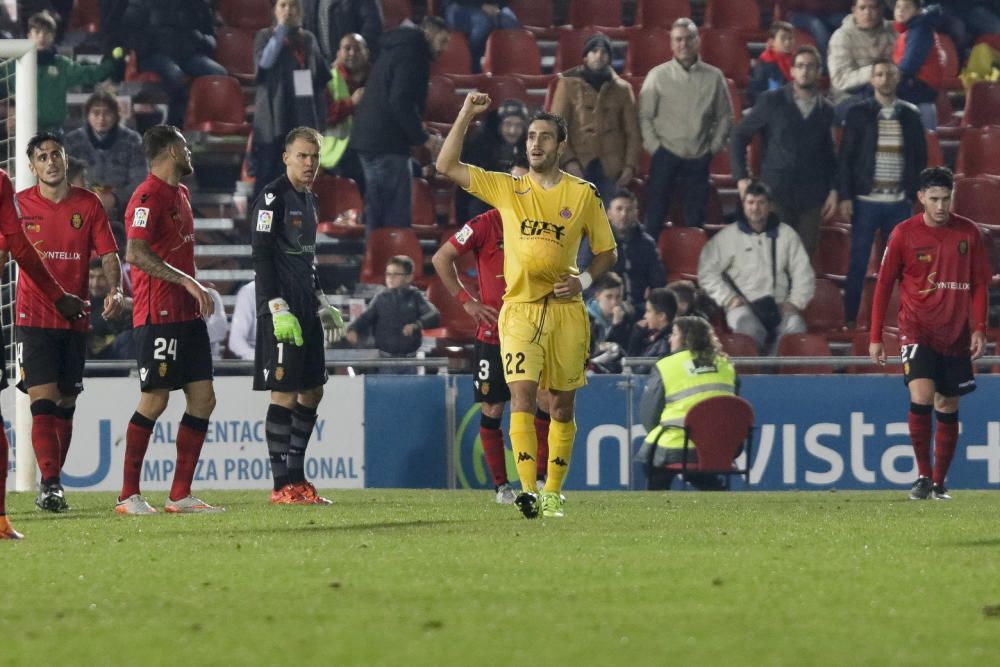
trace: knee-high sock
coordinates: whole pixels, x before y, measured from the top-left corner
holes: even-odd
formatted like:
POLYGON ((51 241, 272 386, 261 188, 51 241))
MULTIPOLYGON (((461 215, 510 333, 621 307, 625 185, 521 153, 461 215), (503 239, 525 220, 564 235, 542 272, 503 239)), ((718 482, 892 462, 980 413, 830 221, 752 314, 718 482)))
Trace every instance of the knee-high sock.
POLYGON ((273 479, 274 490, 279 490, 289 483, 289 478, 287 461, 292 424, 292 410, 277 404, 271 403, 268 408, 265 425, 267 443, 273 479))
POLYGON ((909 430, 917 464, 919 476, 930 477, 932 473, 930 450, 932 419, 931 414, 934 408, 930 405, 911 403, 908 418, 909 430))
POLYGON ((516 466, 523 492, 537 492, 537 463, 538 445, 533 416, 530 412, 511 412, 510 438, 516 466))
POLYGON ((568 422, 561 422, 554 419, 550 421, 549 436, 549 468, 544 489, 547 492, 560 492, 568 470, 577 428, 575 420, 568 422))
POLYGON ((536 409, 534 422, 538 445, 538 466, 537 473, 538 479, 545 479, 547 472, 549 453, 549 442, 550 414, 540 409, 536 409))
POLYGON ((487 465, 491 473, 495 488, 508 483, 504 445, 503 432, 501 428, 501 420, 482 414, 480 422, 480 438, 487 465))
POLYGON ((936 421, 933 478, 933 483, 944 486, 944 481, 957 447, 959 424, 958 412, 952 413, 944 413, 937 411, 935 413, 936 421))
POLYGON ((56 415, 58 419, 57 428, 57 434, 59 439, 60 451, 60 469, 64 466, 67 458, 72 438, 73 430, 73 420, 75 412, 75 406, 70 407, 61 407, 57 409, 56 415))
POLYGON ((119 500, 123 500, 134 494, 140 493, 140 483, 141 468, 155 422, 135 411, 131 419, 126 431, 126 449, 124 461, 123 486, 119 500))
POLYGON ((176 440, 177 460, 174 477, 169 496, 170 500, 180 500, 190 495, 192 483, 210 420, 196 417, 185 412, 181 420, 176 440))
POLYGON ((3 420, 0 417, 0 516, 5 515, 6 511, 5 506, 6 486, 8 471, 9 444, 6 435, 6 431, 2 425, 3 420))
POLYGON ((291 436, 288 453, 288 462, 289 480, 292 484, 305 482, 305 473, 304 469, 305 453, 317 419, 317 411, 315 407, 308 407, 297 403, 292 414, 291 436))
POLYGON ((59 483, 61 464, 60 449, 58 435, 58 420, 56 414, 58 407, 55 402, 48 399, 41 399, 31 402, 32 424, 32 444, 43 484, 59 483))

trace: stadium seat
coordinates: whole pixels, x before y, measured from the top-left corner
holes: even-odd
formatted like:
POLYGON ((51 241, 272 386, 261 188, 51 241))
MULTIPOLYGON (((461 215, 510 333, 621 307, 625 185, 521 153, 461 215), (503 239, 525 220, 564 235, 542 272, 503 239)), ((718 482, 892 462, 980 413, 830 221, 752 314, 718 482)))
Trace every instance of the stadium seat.
POLYGON ((997 217, 1000 210, 1000 180, 986 177, 970 177, 955 181, 952 209, 954 213, 967 217, 977 223, 990 224, 996 224, 1000 223, 997 217))
POLYGON ((689 0, 638 0, 635 24, 646 28, 655 27, 670 29, 675 20, 682 17, 691 17, 691 5, 689 0))
MULTIPOLYGON (((869 356, 870 333, 866 331, 858 331, 851 337, 851 356, 869 356)), ((881 374, 894 373, 895 366, 878 366, 870 364, 852 365, 849 369, 852 374, 881 374)), ((896 333, 885 331, 883 335, 883 343, 886 354, 890 357, 899 357, 901 353, 899 337, 896 333)))
POLYGON ((965 109, 962 118, 962 126, 967 127, 983 127, 991 125, 1000 125, 1000 83, 979 82, 974 84, 968 92, 965 109))
POLYGON ((717 334, 724 351, 731 357, 755 357, 759 356, 759 351, 756 343, 753 338, 747 335, 733 332, 722 332, 717 334))
POLYGON ((74 4, 70 18, 70 23, 69 30, 75 32, 84 32, 92 34, 99 32, 100 15, 99 0, 76 0, 74 4))
POLYGON ((225 68, 231 76, 235 77, 242 83, 250 84, 254 82, 256 69, 253 47, 254 41, 254 32, 248 29, 223 26, 218 29, 216 36, 215 60, 225 68))
POLYGON ((983 176, 995 178, 1000 178, 1000 126, 990 126, 982 128, 968 128, 962 135, 959 146, 955 165, 956 179, 975 176, 983 176))
MULTIPOLYGON (((726 224, 720 195, 718 189, 714 183, 710 182, 705 212, 704 230, 712 234, 726 224)), ((684 212, 683 185, 677 185, 670 197, 670 206, 667 219, 675 226, 686 226, 684 212)))
POLYGON ((813 258, 813 262, 818 277, 822 277, 840 284, 844 282, 849 263, 850 253, 850 232, 842 227, 820 226, 820 237, 816 252, 813 258))
POLYGON ((425 330, 423 334, 429 337, 446 339, 458 343, 474 342, 478 326, 474 318, 467 313, 461 303, 449 293, 438 276, 433 276, 428 280, 427 299, 440 311, 440 327, 425 330))
POLYGON ((588 38, 599 31, 591 27, 560 31, 555 56, 554 72, 561 73, 571 68, 583 64, 583 49, 588 38))
MULTIPOLYGON (((698 403, 690 409, 684 420, 684 452, 693 446, 697 454, 697 463, 688 463, 686 454, 682 463, 668 464, 665 469, 681 473, 685 478, 688 473, 698 473, 724 475, 728 478, 732 475, 743 475, 748 489, 750 485, 750 463, 752 459, 752 434, 755 416, 752 406, 744 399, 737 396, 715 396, 698 403), (744 468, 737 468, 734 461, 743 445, 746 455, 744 468)), ((685 487, 688 480, 684 479, 685 487)))
POLYGON ((944 157, 938 136, 936 132, 932 130, 925 130, 925 135, 927 150, 927 167, 934 167, 945 166, 944 157))
POLYGON ((194 79, 192 83, 185 117, 184 130, 203 132, 219 135, 249 135, 252 128, 246 121, 246 114, 241 86, 235 78, 228 76, 202 76, 194 79))
POLYGON ((431 75, 427 92, 427 97, 424 114, 424 120, 435 122, 453 123, 464 100, 457 94, 455 82, 449 77, 441 75, 431 75))
POLYGON ((940 48, 940 53, 943 57, 942 64, 943 73, 942 88, 945 91, 957 91, 963 89, 963 85, 958 76, 960 69, 961 62, 954 41, 947 33, 935 33, 936 41, 936 45, 940 48))
POLYGON ((362 223, 364 204, 360 191, 354 181, 350 179, 321 173, 314 183, 313 190, 318 200, 319 231, 332 236, 358 238, 364 236, 365 228, 362 223))
POLYGON ((575 28, 579 28, 587 26, 598 26, 614 28, 622 26, 622 3, 614 0, 574 0, 569 3, 569 12, 568 16, 570 24, 575 28))
POLYGON ((414 260, 414 284, 423 284, 423 252, 418 238, 413 230, 409 228, 379 228, 370 232, 366 242, 366 247, 361 268, 360 283, 384 285, 384 272, 389 259, 397 255, 405 255, 414 260))
POLYGON ((767 32, 761 29, 760 9, 756 0, 707 0, 704 17, 704 27, 711 29, 735 29, 742 35, 744 42, 751 41, 767 41, 767 32))
POLYGON ((440 239, 441 230, 436 223, 435 204, 433 192, 428 181, 422 178, 413 178, 411 189, 411 210, 412 214, 411 221, 412 228, 419 238, 440 239))
MULTIPOLYGON (((734 119, 737 124, 742 119, 743 107, 743 101, 742 96, 735 82, 732 78, 727 77, 726 81, 734 114, 734 119)), ((759 138, 755 137, 756 143, 759 143, 759 138)))
POLYGON ((522 27, 541 39, 558 39, 560 31, 554 24, 554 12, 553 3, 549 0, 511 0, 507 7, 516 15, 522 27))
POLYGON ((446 75, 455 81, 457 86, 477 88, 486 77, 480 74, 473 74, 471 68, 471 57, 468 42, 464 33, 452 30, 446 49, 432 62, 430 71, 431 75, 446 75))
POLYGON ((955 111, 947 92, 942 89, 938 93, 935 102, 937 114, 937 125, 936 132, 941 140, 958 140, 967 128, 962 125, 961 118, 955 114, 955 111))
POLYGON ((138 56, 134 50, 129 52, 125 65, 124 80, 129 82, 159 84, 162 80, 157 73, 149 71, 140 71, 138 67, 138 56))
POLYGON ((541 56, 535 37, 531 32, 521 29, 495 30, 490 33, 485 48, 483 67, 484 72, 493 75, 511 75, 518 76, 529 86, 535 85, 542 86, 547 85, 552 76, 542 74, 541 65, 541 56))
POLYGON ((217 10, 224 24, 228 26, 247 29, 255 31, 271 26, 273 19, 272 0, 217 0, 217 10))
POLYGON ((412 16, 412 0, 381 0, 381 7, 384 20, 384 30, 388 30, 397 27, 412 16))
POLYGON ((662 229, 658 241, 658 246, 663 264, 666 270, 668 283, 677 280, 684 279, 698 281, 698 264, 702 250, 707 241, 707 236, 701 228, 693 227, 668 226, 662 229))
POLYGON ((489 93, 491 100, 490 111, 497 109, 505 99, 518 99, 530 106, 529 102, 530 98, 525 83, 518 77, 503 75, 485 77, 479 89, 483 92, 489 93))
POLYGON ((815 282, 815 292, 813 298, 802 313, 808 332, 826 334, 828 339, 830 334, 843 334, 845 322, 845 315, 843 298, 839 287, 829 279, 819 278, 815 282))
POLYGON ((745 39, 738 30, 730 29, 703 29, 701 33, 701 55, 704 61, 721 69, 725 76, 733 80, 739 90, 745 90, 749 83, 751 66, 751 62, 745 39))
MULTIPOLYGON (((804 334, 786 334, 779 339, 777 353, 778 357, 832 357, 826 336, 822 334, 806 333, 804 334)), ((781 365, 778 371, 782 374, 832 374, 832 365, 818 365, 802 364, 800 365, 781 365)))
POLYGON ((670 44, 670 28, 654 27, 647 27, 641 30, 630 31, 628 38, 628 46, 624 66, 624 72, 625 76, 643 77, 654 67, 672 58, 672 52, 670 44))

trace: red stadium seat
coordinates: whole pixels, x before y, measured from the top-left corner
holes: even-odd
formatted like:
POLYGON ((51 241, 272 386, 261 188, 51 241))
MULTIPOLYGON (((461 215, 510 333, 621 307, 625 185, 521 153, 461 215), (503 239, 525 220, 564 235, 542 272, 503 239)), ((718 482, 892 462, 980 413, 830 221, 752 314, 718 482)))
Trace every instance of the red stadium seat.
POLYGON ((983 127, 991 125, 1000 125, 1000 83, 979 82, 974 84, 968 92, 965 109, 962 119, 962 125, 966 127, 983 127))
MULTIPOLYGON (((871 326, 872 309, 876 282, 874 279, 867 279, 862 293, 860 306, 855 327, 859 330, 870 330, 871 326)), ((898 282, 893 290, 886 308, 883 329, 883 333, 889 331, 898 332, 898 313, 900 300, 898 282)))
POLYGON ((743 105, 743 100, 739 90, 735 82, 732 78, 727 77, 726 80, 734 115, 734 119, 737 123, 742 119, 743 105))
MULTIPOLYGON (((803 334, 786 334, 779 339, 777 353, 778 357, 798 357, 802 356, 817 357, 833 357, 826 338, 823 334, 809 333, 803 334)), ((800 365, 784 365, 779 367, 781 374, 832 374, 832 365, 818 365, 802 364, 800 365)))
POLYGON ((759 356, 759 351, 756 343, 753 338, 747 335, 733 332, 722 332, 717 334, 723 349, 729 356, 736 357, 754 357, 759 356))
POLYGON ((492 75, 512 75, 522 79, 529 86, 546 86, 553 75, 543 75, 541 68, 541 56, 535 36, 527 30, 514 29, 512 30, 495 30, 490 33, 485 49, 483 70, 492 75))
POLYGON ((990 126, 981 128, 968 128, 962 135, 955 164, 956 179, 974 176, 983 176, 995 178, 1000 178, 1000 126, 990 126))
POLYGON ((667 282, 684 279, 697 281, 698 275, 698 264, 702 250, 707 241, 707 236, 702 229, 695 227, 687 227, 672 226, 664 227, 659 236, 658 245, 662 261, 667 272, 667 282))
POLYGON ((70 23, 69 30, 76 32, 84 32, 92 34, 99 32, 100 15, 99 0, 76 0, 70 18, 70 23))
POLYGON ((255 79, 256 65, 254 59, 254 31, 247 29, 224 26, 217 31, 216 40, 215 60, 225 67, 229 74, 243 83, 253 83, 255 79))
POLYGON ((217 10, 224 24, 228 26, 247 29, 255 31, 270 26, 273 20, 272 0, 217 0, 217 10))
POLYGON ((433 276, 428 280, 427 299, 440 311, 440 326, 436 328, 425 330, 424 335, 435 338, 441 338, 460 343, 473 342, 478 326, 475 319, 466 312, 462 304, 448 292, 438 276, 433 276))
MULTIPOLYGON (((725 222, 720 195, 715 184, 710 181, 705 213, 705 232, 713 233, 724 226, 725 222)), ((683 188, 678 185, 670 195, 670 206, 667 219, 675 226, 686 226, 684 211, 683 188)))
MULTIPOLYGON (((866 331, 858 331, 851 338, 851 356, 869 356, 870 333, 866 331)), ((899 357, 901 353, 899 337, 896 333, 885 331, 883 335, 883 344, 887 357, 899 357)), ((850 367, 850 372, 856 374, 885 374, 894 372, 894 366, 878 366, 871 364, 855 365, 850 367)))
POLYGON ((715 66, 722 70, 726 77, 732 79, 740 90, 745 90, 749 83, 751 62, 745 39, 739 31, 732 29, 706 29, 701 31, 701 55, 706 62, 715 66))
POLYGON ((589 26, 618 27, 622 25, 622 3, 614 0, 573 0, 569 4, 569 22, 575 28, 589 26))
POLYGON ((490 110, 496 110, 505 99, 516 99, 528 104, 530 98, 525 83, 518 77, 504 75, 484 77, 480 90, 489 94, 491 99, 490 110))
POLYGON ((955 181, 952 209, 954 213, 967 217, 978 223, 992 225, 1000 225, 1000 180, 986 177, 970 177, 955 181))
POLYGON ((412 228, 419 238, 440 239, 441 231, 436 222, 434 195, 429 182, 422 178, 414 178, 412 181, 411 194, 412 228))
POLYGON ((161 79, 159 75, 154 72, 148 71, 140 71, 138 68, 138 56, 134 50, 129 52, 129 54, 126 60, 124 76, 125 81, 129 82, 152 83, 160 83, 161 79))
POLYGON ((363 215, 364 203, 359 189, 353 180, 321 173, 314 183, 313 190, 318 200, 319 231, 332 236, 343 237, 362 237, 366 228, 361 223, 363 215))
POLYGON ((184 126, 185 131, 197 131, 220 135, 249 135, 252 128, 247 122, 242 90, 238 81, 231 76, 202 76, 194 79, 191 86, 184 126))
POLYGON ((682 17, 691 17, 691 5, 689 0, 638 0, 635 25, 646 27, 660 27, 670 29, 675 20, 682 17))
POLYGON ((925 134, 927 149, 927 167, 934 167, 945 166, 944 157, 937 132, 930 130, 925 130, 925 134))
POLYGON ((583 49, 588 39, 598 31, 590 27, 561 31, 558 40, 555 57, 554 71, 560 73, 582 64, 583 60, 583 49))
POLYGON ((629 33, 627 50, 624 67, 624 74, 627 76, 644 77, 650 69, 671 59, 670 32, 669 28, 655 27, 647 27, 641 30, 636 30, 629 33))
POLYGON ((381 0, 381 4, 384 21, 384 29, 387 30, 397 27, 406 20, 412 17, 412 0, 381 0))
POLYGON ((755 0, 708 0, 705 8, 704 27, 712 29, 735 29, 740 33, 745 41, 766 41, 768 33, 761 28, 760 8, 755 0))
POLYGON ((456 92, 455 82, 449 77, 441 75, 431 75, 427 92, 427 99, 423 118, 428 121, 446 123, 453 123, 464 100, 456 92))
POLYGON ((554 24, 554 9, 551 0, 512 0, 507 6, 516 16, 522 27, 538 37, 545 39, 557 39, 560 31, 554 24))
POLYGON ((408 228, 379 228, 370 232, 368 236, 361 269, 360 282, 368 284, 384 284, 384 274, 387 263, 390 258, 397 255, 405 255, 414 260, 414 282, 419 283, 423 281, 423 252, 418 238, 413 230, 408 228))
POLYGON ((453 79, 458 86, 478 88, 486 77, 480 74, 473 74, 471 68, 471 57, 468 42, 464 32, 452 31, 445 50, 432 62, 430 71, 432 75, 445 75, 453 79))
POLYGON ((842 227, 821 226, 819 243, 813 261, 818 277, 822 277, 841 284, 846 278, 850 255, 850 232, 842 227))
POLYGON ((942 87, 944 91, 954 90, 955 91, 962 90, 963 85, 958 76, 960 69, 961 62, 954 42, 948 34, 944 33, 935 33, 936 43, 940 50, 940 55, 943 56, 942 62, 943 76, 942 87))
POLYGON ((845 321, 845 315, 843 298, 839 287, 828 279, 818 278, 815 282, 815 293, 812 299, 802 313, 803 318, 810 333, 819 333, 826 334, 843 332, 845 321))

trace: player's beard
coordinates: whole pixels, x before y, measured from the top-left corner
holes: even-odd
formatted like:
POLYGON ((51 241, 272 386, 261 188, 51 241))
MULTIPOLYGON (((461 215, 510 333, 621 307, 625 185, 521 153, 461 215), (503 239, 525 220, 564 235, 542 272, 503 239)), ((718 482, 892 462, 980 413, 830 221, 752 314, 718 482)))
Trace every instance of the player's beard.
POLYGON ((546 173, 557 167, 558 154, 554 152, 553 153, 545 155, 542 159, 541 163, 537 165, 531 164, 531 159, 529 156, 529 163, 533 171, 537 173, 546 173))
POLYGON ((177 167, 181 177, 187 176, 193 173, 193 167, 190 161, 185 161, 178 163, 177 167))

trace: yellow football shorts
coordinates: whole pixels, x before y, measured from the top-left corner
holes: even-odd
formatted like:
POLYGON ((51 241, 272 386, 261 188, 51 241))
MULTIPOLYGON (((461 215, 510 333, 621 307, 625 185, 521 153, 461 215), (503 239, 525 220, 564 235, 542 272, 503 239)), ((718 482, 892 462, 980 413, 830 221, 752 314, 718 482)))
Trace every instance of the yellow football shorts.
POLYGON ((499 331, 501 354, 505 378, 508 383, 525 380, 537 382, 540 387, 564 391, 576 389, 586 384, 585 369, 589 354, 590 342, 589 319, 583 301, 561 301, 550 297, 541 302, 504 304, 499 315, 499 331))

